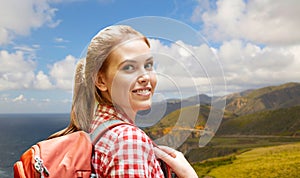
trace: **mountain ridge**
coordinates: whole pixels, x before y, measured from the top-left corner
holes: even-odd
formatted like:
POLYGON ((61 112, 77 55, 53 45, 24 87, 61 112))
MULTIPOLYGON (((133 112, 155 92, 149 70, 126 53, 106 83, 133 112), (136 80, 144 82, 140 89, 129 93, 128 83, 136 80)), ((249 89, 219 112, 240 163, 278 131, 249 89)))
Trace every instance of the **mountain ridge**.
POLYGON ((300 83, 291 82, 280 85, 276 86, 270 86, 252 90, 247 90, 242 92, 229 95, 226 98, 226 110, 234 113, 238 115, 243 115, 265 110, 272 110, 276 109, 292 107, 293 106, 300 105, 300 83))
MULTIPOLYGON (((143 130, 153 139, 159 138, 171 132, 175 124, 183 111, 186 113, 190 111, 194 111, 195 108, 199 108, 198 120, 191 131, 189 137, 179 148, 184 154, 194 149, 197 150, 201 149, 198 144, 199 136, 200 138, 207 132, 205 131, 211 129, 206 125, 208 122, 208 117, 214 115, 210 112, 218 112, 222 110, 211 110, 214 105, 209 102, 220 102, 229 101, 226 105, 220 125, 214 134, 218 142, 219 139, 233 138, 246 137, 258 138, 263 137, 270 137, 271 142, 273 142, 272 138, 275 137, 296 139, 300 139, 300 92, 298 93, 300 87, 300 83, 287 83, 276 86, 270 86, 257 89, 251 89, 221 97, 216 98, 212 98, 208 96, 201 95, 202 98, 204 98, 200 104, 195 105, 195 101, 199 101, 199 95, 182 100, 176 99, 167 101, 168 113, 155 124, 148 127, 144 127, 143 130), (245 98, 251 101, 243 105, 244 108, 251 108, 256 104, 264 107, 256 107, 251 112, 240 110, 237 112, 233 109, 229 107, 240 98, 245 98), (275 98, 274 102, 268 105, 266 103, 273 100, 275 98)), ((205 159, 218 155, 222 155, 233 152, 238 149, 239 145, 235 147, 227 146, 227 143, 219 148, 219 143, 216 144, 212 153, 206 156, 195 156, 193 151, 188 154, 196 159, 205 159)), ((174 131, 173 129, 172 138, 180 138, 181 132, 183 131, 174 131)), ((211 149, 212 144, 208 143, 209 147, 203 148, 203 151, 211 149)), ((192 127, 184 127, 181 128, 188 130, 192 127)), ((196 113, 190 112, 191 116, 196 113)))
MULTIPOLYGON (((172 128, 172 124, 176 123, 182 111, 189 107, 198 105, 200 100, 200 105, 199 116, 202 118, 196 123, 195 128, 204 128, 213 106, 211 103, 216 102, 222 102, 227 101, 224 112, 221 124, 216 134, 219 135, 247 135, 252 134, 257 135, 261 134, 290 135, 299 135, 300 131, 300 125, 298 120, 300 120, 300 113, 295 115, 300 109, 300 83, 291 82, 280 85, 263 87, 258 89, 250 89, 237 93, 230 94, 222 97, 215 97, 213 98, 203 94, 180 100, 181 99, 171 99, 167 100, 167 105, 165 115, 160 121, 158 120, 155 125, 162 129, 165 128, 172 128), (289 127, 295 126, 292 130, 286 131, 285 129, 287 120, 289 123, 289 127), (263 132, 267 126, 269 128, 269 132, 263 132), (271 125, 275 123, 279 123, 276 127, 271 125), (166 119, 172 121, 167 123, 166 119)), ((146 132, 151 132, 151 127, 146 132)), ((220 110, 216 110, 213 112, 217 112, 220 110)))

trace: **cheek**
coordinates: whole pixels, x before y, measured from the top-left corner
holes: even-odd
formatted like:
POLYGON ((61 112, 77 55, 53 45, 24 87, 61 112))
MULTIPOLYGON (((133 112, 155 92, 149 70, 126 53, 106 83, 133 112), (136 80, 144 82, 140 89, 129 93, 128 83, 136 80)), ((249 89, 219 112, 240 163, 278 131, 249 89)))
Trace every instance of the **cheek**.
POLYGON ((153 88, 154 89, 155 89, 157 82, 157 77, 156 73, 150 73, 150 81, 151 85, 153 88))
POLYGON ((131 89, 131 88, 133 81, 132 77, 125 75, 119 75, 121 74, 115 76, 112 82, 112 84, 111 89, 113 93, 118 93, 119 96, 118 97, 121 95, 124 95, 128 93, 131 89))
POLYGON ((122 107, 126 107, 130 106, 130 99, 131 95, 130 94, 133 84, 133 79, 127 76, 126 77, 122 75, 120 77, 120 75, 115 77, 112 83, 111 90, 111 94, 113 102, 118 105, 122 107))

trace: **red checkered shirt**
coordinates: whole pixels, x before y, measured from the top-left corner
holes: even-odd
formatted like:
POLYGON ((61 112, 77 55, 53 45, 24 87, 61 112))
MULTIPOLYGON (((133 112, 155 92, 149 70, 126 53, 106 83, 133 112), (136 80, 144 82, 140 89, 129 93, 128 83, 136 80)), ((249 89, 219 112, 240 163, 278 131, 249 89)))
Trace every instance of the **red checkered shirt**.
MULTIPOLYGON (((95 150, 92 163, 98 177, 131 178, 150 177, 157 178, 164 177, 163 173, 154 153, 152 140, 140 129, 134 125, 124 124, 115 127, 107 131, 100 139, 95 146, 95 150)), ((95 117, 92 122, 91 131, 93 131, 97 126, 110 119, 118 119, 133 124, 132 120, 128 119, 123 115, 116 111, 113 107, 107 106, 99 105, 97 109, 95 117)))

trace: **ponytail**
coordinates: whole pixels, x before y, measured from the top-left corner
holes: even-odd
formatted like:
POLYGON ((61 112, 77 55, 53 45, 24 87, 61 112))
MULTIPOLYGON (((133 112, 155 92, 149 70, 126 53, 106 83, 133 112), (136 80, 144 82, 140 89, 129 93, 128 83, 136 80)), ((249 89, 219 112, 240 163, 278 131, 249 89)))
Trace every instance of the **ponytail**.
POLYGON ((70 115, 70 123, 68 127, 50 136, 49 139, 69 134, 78 131, 82 130, 88 132, 90 128, 90 124, 93 117, 94 112, 93 112, 95 104, 94 100, 93 91, 93 87, 88 87, 87 85, 87 81, 85 77, 85 59, 81 59, 77 64, 74 78, 73 95, 72 107, 70 115))
POLYGON ((72 111, 73 112, 71 120, 74 120, 74 122, 80 129, 85 131, 88 132, 90 128, 90 124, 92 119, 93 119, 95 103, 94 94, 94 87, 92 87, 94 84, 90 76, 86 74, 86 59, 81 59, 78 63, 76 68, 74 86, 73 92, 72 111))

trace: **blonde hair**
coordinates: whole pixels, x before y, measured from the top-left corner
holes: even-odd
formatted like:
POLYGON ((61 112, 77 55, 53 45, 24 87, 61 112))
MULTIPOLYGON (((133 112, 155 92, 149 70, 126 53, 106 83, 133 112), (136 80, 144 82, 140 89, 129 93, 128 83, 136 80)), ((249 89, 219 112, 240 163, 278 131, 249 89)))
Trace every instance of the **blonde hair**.
POLYGON ((74 80, 73 93, 73 97, 71 115, 71 120, 69 126, 65 129, 51 136, 50 138, 71 133, 78 130, 83 130, 87 132, 89 131, 91 122, 94 116, 95 107, 97 103, 104 104, 109 102, 102 97, 100 92, 95 84, 99 78, 98 75, 100 70, 104 70, 108 66, 107 62, 110 54, 114 48, 124 42, 130 40, 139 38, 144 40, 150 48, 150 45, 146 37, 140 33, 129 26, 121 25, 113 25, 115 26, 110 26, 98 32, 92 39, 88 47, 87 51, 87 55, 85 59, 81 59, 77 64, 76 69, 74 80))

